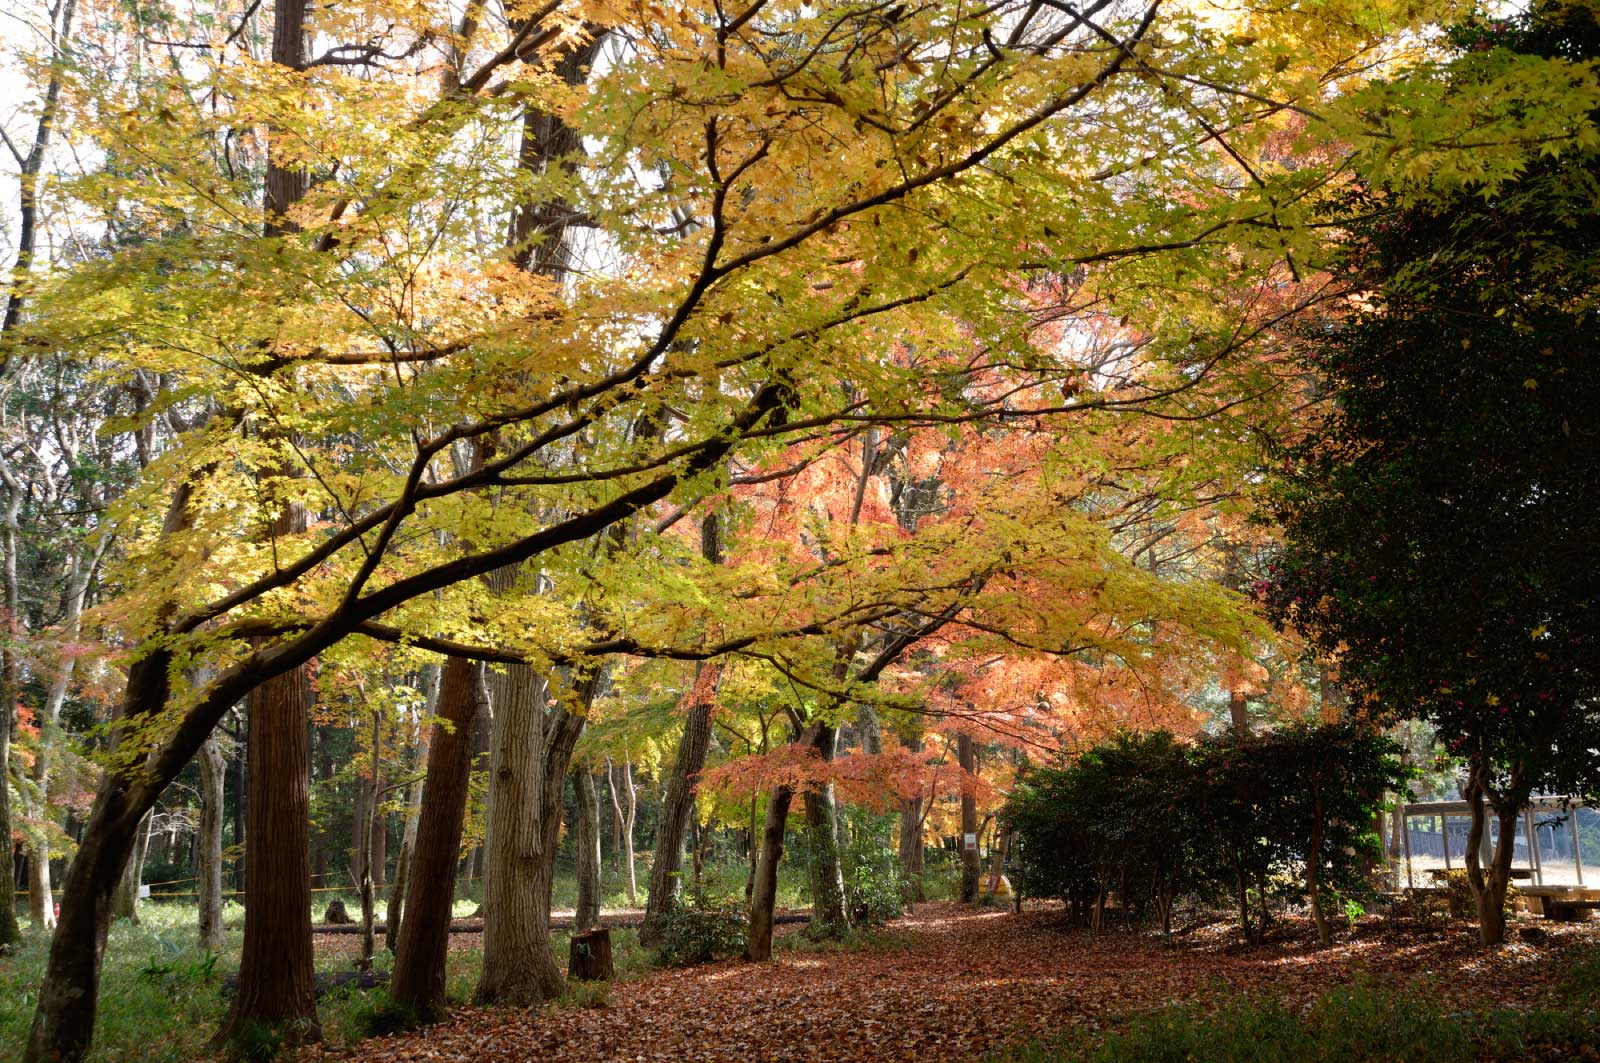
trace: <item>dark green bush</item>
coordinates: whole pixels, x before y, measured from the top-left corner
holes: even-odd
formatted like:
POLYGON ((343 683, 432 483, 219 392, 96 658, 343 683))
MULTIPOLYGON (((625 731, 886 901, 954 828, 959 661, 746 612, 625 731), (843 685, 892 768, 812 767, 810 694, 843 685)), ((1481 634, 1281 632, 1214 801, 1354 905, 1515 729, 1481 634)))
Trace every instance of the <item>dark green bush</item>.
POLYGON ((1002 815, 1013 831, 1016 884, 1024 896, 1063 899, 1073 917, 1083 922, 1097 903, 1113 892, 1126 920, 1170 926, 1172 907, 1180 897, 1232 898, 1249 938, 1259 941, 1271 902, 1317 897, 1330 919, 1368 890, 1362 871, 1377 855, 1378 841, 1371 827, 1385 792, 1397 786, 1402 774, 1393 743, 1369 730, 1347 724, 1298 725, 1256 734, 1208 736, 1189 746, 1167 731, 1121 733, 1067 762, 1027 773, 1018 783, 1002 815))
POLYGON ((695 904, 666 914, 661 921, 661 942, 658 952, 658 962, 665 966, 686 966, 709 962, 722 957, 741 953, 746 946, 747 915, 742 906, 734 902, 695 904))

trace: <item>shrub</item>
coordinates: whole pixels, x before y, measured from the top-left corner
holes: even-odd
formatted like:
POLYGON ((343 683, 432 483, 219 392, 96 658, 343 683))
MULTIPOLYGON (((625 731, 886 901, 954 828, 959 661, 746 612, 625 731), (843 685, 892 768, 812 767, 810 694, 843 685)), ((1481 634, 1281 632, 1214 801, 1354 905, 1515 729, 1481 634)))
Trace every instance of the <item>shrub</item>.
POLYGON ((733 902, 723 902, 718 904, 700 903, 665 914, 661 922, 661 942, 658 952, 658 962, 665 966, 686 966, 709 962, 721 957, 741 953, 746 946, 747 915, 741 906, 733 902))

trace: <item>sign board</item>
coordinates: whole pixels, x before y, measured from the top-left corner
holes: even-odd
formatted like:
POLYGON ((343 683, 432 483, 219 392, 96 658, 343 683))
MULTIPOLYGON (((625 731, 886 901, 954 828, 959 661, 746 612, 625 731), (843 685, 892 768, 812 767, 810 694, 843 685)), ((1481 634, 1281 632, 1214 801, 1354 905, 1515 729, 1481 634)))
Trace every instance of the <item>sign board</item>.
POLYGON ((963 846, 965 850, 976 851, 978 847, 977 836, 975 833, 965 833, 963 836, 963 846))

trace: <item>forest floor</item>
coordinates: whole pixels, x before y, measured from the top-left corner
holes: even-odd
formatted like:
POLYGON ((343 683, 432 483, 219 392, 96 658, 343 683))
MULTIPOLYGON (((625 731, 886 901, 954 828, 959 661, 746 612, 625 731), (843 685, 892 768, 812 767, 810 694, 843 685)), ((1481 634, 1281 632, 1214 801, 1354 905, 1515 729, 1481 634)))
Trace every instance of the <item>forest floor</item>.
MULTIPOLYGON (((1550 1000, 1575 950, 1600 947, 1600 925, 1518 921, 1514 944, 1489 954, 1477 948, 1471 924, 1364 919, 1325 950, 1316 949, 1304 923, 1288 922, 1264 946, 1246 949, 1228 924, 1200 928, 1171 940, 1113 931, 1097 935, 1063 925, 1060 911, 1009 912, 933 902, 870 936, 846 944, 816 945, 791 931, 781 942, 775 962, 757 965, 731 961, 688 969, 651 971, 587 997, 588 1006, 565 1005, 513 1012, 461 1007, 448 1022, 415 1033, 305 1050, 301 1062, 351 1058, 378 1063, 563 1059, 598 1063, 664 1060, 724 1061, 969 1060, 1066 1031, 1113 1031, 1140 1015, 1177 1002, 1205 1008, 1242 997, 1306 1003, 1337 986, 1358 982, 1401 988, 1461 1009, 1538 1007, 1550 1000)), ((453 937, 452 948, 477 949, 478 934, 453 937)))

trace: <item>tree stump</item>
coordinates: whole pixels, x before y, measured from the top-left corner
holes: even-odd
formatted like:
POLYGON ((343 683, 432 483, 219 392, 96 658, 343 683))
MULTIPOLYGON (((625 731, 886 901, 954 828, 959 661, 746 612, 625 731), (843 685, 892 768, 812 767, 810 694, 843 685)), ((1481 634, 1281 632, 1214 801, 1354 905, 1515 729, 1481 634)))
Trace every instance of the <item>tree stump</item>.
POLYGON ((342 899, 335 899, 327 906, 324 916, 324 923, 330 925, 338 925, 351 924, 355 921, 348 913, 342 899))
POLYGON ((612 947, 608 929, 603 927, 594 927, 574 932, 570 942, 568 974, 570 978, 587 981, 611 980, 614 975, 612 947))

